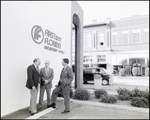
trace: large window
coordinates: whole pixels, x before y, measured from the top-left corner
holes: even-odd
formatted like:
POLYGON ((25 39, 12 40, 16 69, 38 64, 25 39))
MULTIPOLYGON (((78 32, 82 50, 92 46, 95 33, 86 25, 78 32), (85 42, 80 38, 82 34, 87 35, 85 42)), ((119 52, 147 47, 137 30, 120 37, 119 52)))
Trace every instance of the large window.
POLYGON ((96 44, 97 49, 98 49, 103 46, 106 46, 105 39, 105 32, 103 31, 97 31, 97 35, 96 44))
POLYGON ((144 38, 146 43, 149 42, 149 29, 144 29, 144 38))
POLYGON ((133 36, 133 43, 140 43, 141 39, 140 41, 140 30, 132 30, 133 36))
POLYGON ((112 45, 117 45, 118 43, 118 39, 117 32, 112 32, 112 45))
POLYGON ((103 33, 99 33, 98 37, 99 41, 99 43, 100 45, 104 45, 104 34, 103 33))
POLYGON ((123 31, 123 44, 128 44, 129 42, 129 36, 128 31, 123 31))

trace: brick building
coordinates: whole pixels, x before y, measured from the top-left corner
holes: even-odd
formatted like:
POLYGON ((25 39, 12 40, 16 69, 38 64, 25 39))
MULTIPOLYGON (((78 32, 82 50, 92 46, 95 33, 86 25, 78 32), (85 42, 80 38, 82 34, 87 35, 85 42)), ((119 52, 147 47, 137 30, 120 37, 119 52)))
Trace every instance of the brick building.
MULTIPOLYGON (((132 70, 133 66, 137 65, 139 69, 139 73, 137 74, 144 76, 145 74, 145 70, 147 67, 149 63, 149 15, 138 15, 127 18, 125 18, 118 20, 112 21, 111 22, 109 18, 104 22, 98 23, 94 20, 92 25, 85 25, 83 29, 83 66, 86 67, 102 67, 106 68, 109 73, 112 73, 115 68, 118 72, 120 68, 128 66, 129 70, 129 71, 128 75, 132 75, 132 70)), ((72 66, 74 66, 74 43, 75 39, 74 35, 74 31, 73 30, 72 55, 72 66)))

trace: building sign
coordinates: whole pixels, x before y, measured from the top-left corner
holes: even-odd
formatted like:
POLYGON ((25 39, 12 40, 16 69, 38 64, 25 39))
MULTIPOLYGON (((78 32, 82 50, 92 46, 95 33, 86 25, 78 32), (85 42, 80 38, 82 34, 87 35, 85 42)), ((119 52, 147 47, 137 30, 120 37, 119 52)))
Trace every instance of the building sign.
POLYGON ((62 50, 61 49, 61 38, 58 36, 53 32, 50 32, 52 31, 46 29, 44 32, 41 27, 42 26, 37 25, 33 26, 33 27, 31 31, 31 35, 33 40, 36 44, 40 44, 44 43, 44 48, 45 50, 49 50, 55 52, 62 53, 62 54, 66 53, 62 50))

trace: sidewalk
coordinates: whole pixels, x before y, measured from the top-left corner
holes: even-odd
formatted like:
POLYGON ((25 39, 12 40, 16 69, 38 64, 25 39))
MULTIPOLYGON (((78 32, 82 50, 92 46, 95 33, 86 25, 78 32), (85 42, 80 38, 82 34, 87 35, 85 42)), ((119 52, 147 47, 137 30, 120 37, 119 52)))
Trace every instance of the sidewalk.
MULTIPOLYGON (((51 119, 73 119, 82 118, 87 119, 92 118, 97 118, 101 119, 105 118, 109 119, 115 118, 115 119, 119 118, 121 119, 125 118, 130 119, 148 119, 149 117, 149 109, 147 108, 143 108, 131 107, 123 105, 118 105, 101 103, 97 102, 83 101, 71 99, 71 112, 66 114, 65 115, 61 113, 64 109, 64 102, 63 98, 59 98, 58 96, 56 105, 57 105, 56 109, 50 108, 47 109, 46 106, 46 100, 44 103, 43 109, 41 110, 36 114, 32 116, 30 114, 28 111, 28 108, 23 109, 6 116, 0 119, 46 119, 44 118, 51 119)), ((92 91, 93 90, 89 91, 92 92, 92 91)))

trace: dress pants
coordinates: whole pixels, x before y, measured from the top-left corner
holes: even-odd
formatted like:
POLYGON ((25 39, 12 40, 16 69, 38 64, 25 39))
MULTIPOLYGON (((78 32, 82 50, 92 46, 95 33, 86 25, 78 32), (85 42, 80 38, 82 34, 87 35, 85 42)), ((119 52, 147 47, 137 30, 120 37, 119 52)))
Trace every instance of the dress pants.
POLYGON ((52 93, 51 102, 56 104, 56 102, 57 96, 60 91, 62 91, 64 97, 64 101, 65 109, 66 111, 70 111, 70 86, 66 85, 68 86, 64 86, 63 84, 60 84, 59 86, 54 89, 52 93))
POLYGON ((30 89, 31 99, 30 97, 30 102, 29 111, 31 111, 31 113, 36 113, 37 112, 37 108, 36 104, 37 100, 38 88, 35 90, 30 89))
POLYGON ((39 103, 39 107, 42 107, 43 102, 43 98, 45 90, 46 90, 47 96, 47 105, 50 105, 50 100, 51 88, 45 85, 41 86, 43 85, 40 85, 40 92, 39 103))

